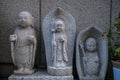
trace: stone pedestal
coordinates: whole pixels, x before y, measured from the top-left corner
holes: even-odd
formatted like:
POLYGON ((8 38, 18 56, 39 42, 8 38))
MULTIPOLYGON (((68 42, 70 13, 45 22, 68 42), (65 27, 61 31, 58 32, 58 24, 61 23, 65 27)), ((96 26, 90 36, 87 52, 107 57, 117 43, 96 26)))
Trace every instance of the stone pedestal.
POLYGON ((54 76, 50 75, 45 71, 44 70, 40 71, 37 70, 34 74, 30 75, 17 75, 13 74, 10 76, 9 76, 8 80, 74 80, 72 75, 68 76, 54 76))
POLYGON ((48 70, 48 73, 54 76, 62 76, 66 75, 67 76, 72 74, 72 67, 70 67, 58 68, 50 66, 49 66, 47 70, 48 70))

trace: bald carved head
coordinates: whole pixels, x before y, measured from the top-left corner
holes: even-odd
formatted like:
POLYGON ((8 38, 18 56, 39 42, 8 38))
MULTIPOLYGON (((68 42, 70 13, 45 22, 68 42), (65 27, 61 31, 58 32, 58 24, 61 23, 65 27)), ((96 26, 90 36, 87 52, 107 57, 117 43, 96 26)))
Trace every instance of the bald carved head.
POLYGON ((24 28, 28 27, 33 26, 33 16, 27 11, 23 11, 19 13, 18 16, 18 23, 19 27, 24 28))
POLYGON ((95 51, 97 46, 96 45, 96 40, 93 38, 88 38, 85 42, 85 46, 88 51, 95 51))

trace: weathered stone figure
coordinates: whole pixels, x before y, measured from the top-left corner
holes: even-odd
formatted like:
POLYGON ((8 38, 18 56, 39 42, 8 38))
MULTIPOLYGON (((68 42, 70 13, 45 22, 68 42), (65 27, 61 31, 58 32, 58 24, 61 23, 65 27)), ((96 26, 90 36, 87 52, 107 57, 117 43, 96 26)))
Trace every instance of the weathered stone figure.
POLYGON ((74 43, 76 32, 76 26, 75 21, 71 14, 70 14, 64 10, 58 7, 58 8, 55 9, 50 11, 43 21, 42 29, 43 35, 44 40, 45 48, 47 63, 47 70, 49 74, 56 76, 71 76, 71 80, 73 79, 72 72, 72 65, 73 55, 74 47, 74 43))
POLYGON ((81 31, 80 32, 77 37, 76 48, 76 63, 78 75, 80 80, 104 80, 105 78, 107 68, 108 58, 108 47, 106 34, 98 27, 94 26, 91 26, 81 31))
POLYGON ((36 43, 36 36, 35 32, 33 28, 33 19, 32 15, 28 12, 27 11, 23 11, 19 13, 18 18, 18 26, 15 31, 14 34, 15 35, 10 35, 11 46, 11 50, 12 54, 11 52, 13 63, 14 61, 14 65, 19 69, 13 71, 15 72, 13 73, 18 74, 32 74, 34 71, 33 66, 34 68, 34 61, 35 57, 36 45, 37 41, 36 43))
POLYGON ((68 59, 67 54, 67 50, 66 52, 67 48, 67 38, 65 37, 67 37, 65 33, 65 29, 64 31, 65 26, 62 20, 58 19, 60 20, 56 20, 54 23, 55 27, 55 29, 52 29, 52 36, 53 34, 52 43, 52 56, 53 66, 56 67, 63 67, 67 66, 68 59))
MULTIPOLYGON (((100 65, 99 59, 99 55, 98 54, 96 40, 95 39, 90 37, 91 38, 87 38, 87 40, 85 42, 85 48, 87 50, 83 51, 82 51, 83 55, 83 60, 84 72, 85 76, 89 77, 93 77, 98 76, 97 73, 98 75, 99 67, 99 63, 100 65)), ((82 50, 85 50, 84 49, 81 45, 82 50)))

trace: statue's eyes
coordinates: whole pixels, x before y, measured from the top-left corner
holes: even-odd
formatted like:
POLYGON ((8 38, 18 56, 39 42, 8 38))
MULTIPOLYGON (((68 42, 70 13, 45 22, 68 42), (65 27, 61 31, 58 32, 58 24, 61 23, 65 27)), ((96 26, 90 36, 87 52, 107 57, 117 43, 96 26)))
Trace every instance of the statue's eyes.
POLYGON ((22 18, 25 19, 29 19, 26 17, 22 18))
POLYGON ((22 17, 19 17, 19 19, 22 19, 22 17))
POLYGON ((63 26, 61 24, 57 24, 57 26, 63 26))
POLYGON ((29 19, 26 17, 21 17, 18 19, 29 19))
POLYGON ((91 47, 91 45, 88 46, 91 47))
POLYGON ((62 26, 60 23, 59 26, 62 26))
POLYGON ((26 16, 24 19, 28 19, 26 16))

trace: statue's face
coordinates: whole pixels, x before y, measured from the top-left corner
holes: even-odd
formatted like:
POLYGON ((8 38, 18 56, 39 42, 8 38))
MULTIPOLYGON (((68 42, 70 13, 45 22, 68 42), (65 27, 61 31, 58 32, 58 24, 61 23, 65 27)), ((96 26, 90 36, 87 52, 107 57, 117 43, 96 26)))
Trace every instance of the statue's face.
POLYGON ((88 51, 92 51, 96 50, 96 40, 93 38, 88 38, 85 43, 86 48, 88 51))
POLYGON ((23 28, 28 27, 32 25, 32 17, 30 13, 23 11, 25 12, 21 12, 19 15, 18 20, 19 26, 23 28))
POLYGON ((62 32, 63 30, 63 26, 64 28, 63 24, 64 25, 62 21, 58 20, 60 21, 56 21, 55 24, 57 32, 62 32))

